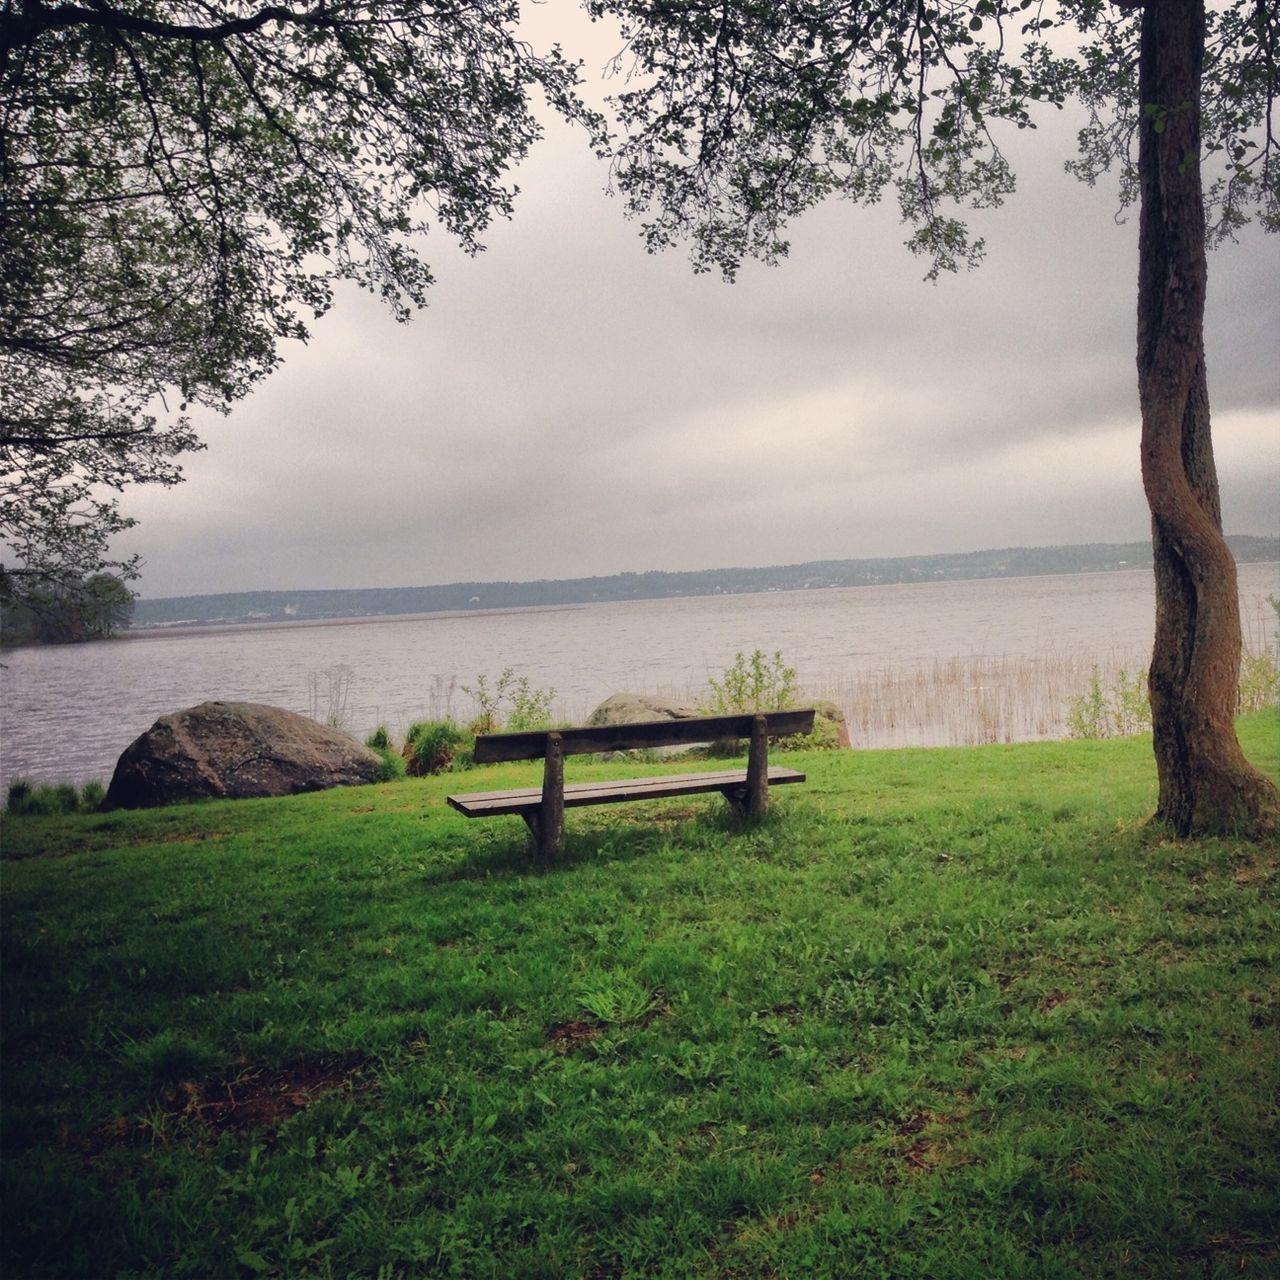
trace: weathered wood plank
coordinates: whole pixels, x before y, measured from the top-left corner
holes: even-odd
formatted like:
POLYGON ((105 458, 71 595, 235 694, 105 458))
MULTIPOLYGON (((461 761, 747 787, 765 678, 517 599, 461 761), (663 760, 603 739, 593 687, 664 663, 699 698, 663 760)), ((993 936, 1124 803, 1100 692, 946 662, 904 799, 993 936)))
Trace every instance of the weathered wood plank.
MULTIPOLYGON (((703 793, 720 792, 747 785, 747 769, 731 770, 613 781, 596 781, 566 785, 564 789, 564 804, 566 808, 703 793)), ((447 796, 447 804, 468 817, 482 817, 506 814, 520 815, 541 810, 542 788, 535 787, 447 796)), ((805 782, 806 774, 792 769, 776 766, 768 768, 768 782, 772 785, 805 782)))
POLYGON ((745 817, 751 820, 763 818, 767 812, 769 782, 767 728, 765 717, 758 715, 753 719, 745 791, 745 817))
POLYGON ((559 732, 551 731, 547 736, 543 784, 538 826, 536 834, 539 851, 547 861, 552 861, 563 849, 565 819, 564 756, 562 737, 559 732))
MULTIPOLYGON (((611 726, 581 726, 559 730, 565 755, 642 749, 651 747, 687 745, 751 736, 753 718, 750 714, 653 721, 611 726)), ((541 758, 545 757, 548 731, 480 735, 476 740, 475 759, 477 763, 494 763, 541 758)), ((815 712, 811 709, 768 712, 765 716, 768 736, 783 736, 812 732, 815 712)))

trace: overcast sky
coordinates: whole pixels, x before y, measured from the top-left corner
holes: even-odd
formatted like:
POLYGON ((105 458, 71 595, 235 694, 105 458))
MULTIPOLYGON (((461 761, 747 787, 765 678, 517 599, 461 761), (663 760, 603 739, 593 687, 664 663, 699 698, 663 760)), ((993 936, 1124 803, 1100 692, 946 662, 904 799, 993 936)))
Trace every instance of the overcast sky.
MULTIPOLYGON (((145 557, 140 593, 148 597, 234 590, 419 585, 462 580, 529 579, 1146 538, 1149 524, 1139 479, 1134 350, 1137 216, 1118 226, 1114 186, 1090 190, 1061 171, 1074 137, 1069 119, 1006 139, 1020 191, 977 221, 989 244, 981 269, 927 284, 890 204, 873 210, 832 202, 793 225, 791 256, 776 268, 747 265, 734 285, 693 273, 682 249, 650 257, 581 137, 555 122, 517 176, 522 190, 513 222, 494 226, 480 258, 465 258, 438 232, 424 249, 438 279, 429 308, 401 327, 369 296, 345 290, 308 345, 287 348, 284 367, 228 417, 198 419, 208 450, 187 460, 187 482, 171 490, 130 490, 123 503, 142 522, 117 547, 145 557)), ((1215 444, 1228 532, 1280 532, 1280 238, 1253 233, 1210 257, 1208 356, 1215 444)), ((562 34, 594 81, 610 49, 607 41, 583 48, 576 19, 562 34)), ((559 32, 572 6, 544 10, 540 27, 559 32)))

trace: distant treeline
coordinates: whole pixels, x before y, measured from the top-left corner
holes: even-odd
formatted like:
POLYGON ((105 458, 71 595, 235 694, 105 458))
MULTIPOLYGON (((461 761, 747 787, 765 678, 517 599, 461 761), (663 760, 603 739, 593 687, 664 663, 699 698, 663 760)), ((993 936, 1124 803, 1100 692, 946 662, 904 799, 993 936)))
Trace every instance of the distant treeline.
MULTIPOLYGON (((420 587, 248 592, 136 600, 133 627, 357 618, 437 612, 551 606, 630 600, 1095 572, 1150 567, 1153 558, 1149 542, 1130 543, 1007 549, 908 557, 814 561, 795 565, 672 572, 630 572, 598 577, 520 582, 466 582, 420 587)), ((1227 540, 1240 563, 1280 560, 1280 537, 1231 536, 1227 540)))

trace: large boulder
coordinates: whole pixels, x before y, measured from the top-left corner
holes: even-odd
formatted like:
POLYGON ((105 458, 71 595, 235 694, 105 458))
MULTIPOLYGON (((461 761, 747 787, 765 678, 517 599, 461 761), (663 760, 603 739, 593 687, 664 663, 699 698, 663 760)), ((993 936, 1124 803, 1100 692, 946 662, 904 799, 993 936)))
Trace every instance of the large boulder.
POLYGON ((835 747, 843 749, 851 747, 851 738, 845 714, 837 704, 828 700, 815 700, 804 705, 812 705, 815 709, 815 732, 830 741, 835 747), (827 727, 824 732, 823 721, 827 727))
POLYGON ((586 722, 592 726, 603 726, 651 721, 693 718, 700 714, 696 707, 657 696, 631 693, 618 693, 610 696, 593 711, 586 722))
POLYGON ((110 807, 140 808, 200 798, 246 798, 284 795, 377 781, 382 764, 381 757, 340 731, 284 709, 250 703, 212 701, 162 717, 127 748, 118 761, 106 798, 110 807))

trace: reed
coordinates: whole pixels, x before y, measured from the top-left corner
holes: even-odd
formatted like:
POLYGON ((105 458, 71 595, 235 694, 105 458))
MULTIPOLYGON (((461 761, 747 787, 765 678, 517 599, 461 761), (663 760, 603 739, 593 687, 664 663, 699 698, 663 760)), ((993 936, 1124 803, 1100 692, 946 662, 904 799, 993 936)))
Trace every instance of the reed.
MULTIPOLYGON (((1034 656, 988 655, 953 656, 921 663, 845 673, 800 673, 797 704, 815 700, 831 701, 844 712, 854 747, 964 746, 1055 739, 1066 737, 1069 703, 1087 690, 1096 672, 1107 685, 1122 671, 1132 672, 1145 666, 1145 654, 1117 649, 1105 652, 1052 650, 1034 656)), ((669 686, 650 691, 696 704, 704 690, 694 686, 679 688, 669 686)))
POLYGON ((973 745, 1060 738, 1066 735, 1068 703, 1088 687, 1096 671, 1107 683, 1123 670, 1142 666, 1142 655, 1113 651, 1103 654, 1088 652, 1049 652, 1035 657, 978 655, 945 659, 906 668, 887 668, 808 683, 811 695, 830 699, 844 710, 855 745, 870 747, 973 745))

